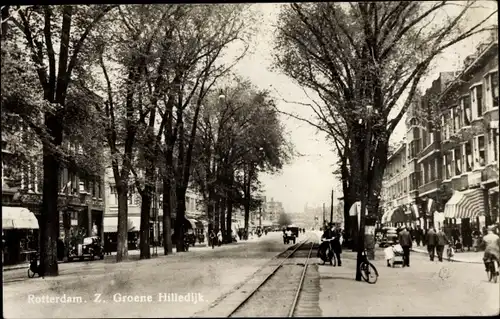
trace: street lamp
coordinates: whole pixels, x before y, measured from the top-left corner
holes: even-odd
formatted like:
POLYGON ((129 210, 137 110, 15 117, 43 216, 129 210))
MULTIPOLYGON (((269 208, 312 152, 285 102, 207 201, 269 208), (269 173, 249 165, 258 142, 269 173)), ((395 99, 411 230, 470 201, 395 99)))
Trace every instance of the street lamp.
POLYGON ((361 210, 359 214, 360 222, 359 220, 358 239, 358 251, 357 256, 356 277, 356 281, 362 281, 361 274, 360 266, 362 259, 362 255, 364 251, 365 247, 364 243, 365 237, 365 221, 366 209, 368 200, 368 196, 369 184, 367 180, 368 176, 371 142, 371 115, 373 107, 371 105, 367 105, 366 108, 367 113, 366 126, 366 138, 365 142, 363 174, 366 182, 364 184, 366 188, 362 190, 361 205, 361 210))

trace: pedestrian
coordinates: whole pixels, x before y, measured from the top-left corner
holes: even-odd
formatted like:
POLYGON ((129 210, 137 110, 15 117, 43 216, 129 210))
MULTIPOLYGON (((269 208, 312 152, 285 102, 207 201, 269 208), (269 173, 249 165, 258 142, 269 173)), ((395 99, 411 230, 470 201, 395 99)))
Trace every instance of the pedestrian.
POLYGON ((223 238, 222 237, 222 233, 220 229, 217 234, 218 246, 221 246, 223 238))
POLYGON ((463 246, 464 248, 467 247, 467 250, 470 251, 472 244, 472 232, 470 228, 471 227, 466 227, 463 232, 463 246))
POLYGON ((343 238, 342 237, 342 231, 339 225, 337 227, 334 232, 334 238, 332 242, 332 246, 333 250, 338 262, 338 266, 342 265, 341 259, 342 247, 343 238))
POLYGON ((436 236, 436 249, 438 257, 438 259, 441 263, 443 260, 443 256, 444 246, 448 244, 450 242, 449 241, 445 233, 443 227, 441 227, 437 233, 436 236))
POLYGON ((216 236, 214 230, 211 230, 210 232, 209 239, 210 237, 210 242, 213 250, 215 246, 216 236))
POLYGON ((408 227, 403 227, 402 231, 400 232, 398 237, 400 245, 402 246, 403 250, 404 259, 403 260, 403 267, 407 266, 408 268, 410 265, 410 250, 412 246, 412 238, 410 233, 407 228, 408 227))
POLYGON ((437 240, 436 233, 433 227, 429 229, 426 235, 426 239, 428 254, 429 252, 430 261, 432 261, 434 260, 436 244, 437 244, 437 240))
POLYGON ((421 225, 417 225, 417 229, 415 231, 415 238, 417 246, 418 247, 419 247, 421 242, 422 242, 423 236, 423 232, 420 226, 421 225))

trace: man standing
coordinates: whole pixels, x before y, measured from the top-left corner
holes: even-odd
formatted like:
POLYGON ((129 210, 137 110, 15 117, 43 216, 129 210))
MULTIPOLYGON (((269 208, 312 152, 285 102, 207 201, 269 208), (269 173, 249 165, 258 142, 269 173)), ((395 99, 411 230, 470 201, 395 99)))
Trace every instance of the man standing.
POLYGON ((445 245, 449 243, 448 239, 445 233, 444 232, 442 226, 437 233, 436 236, 436 249, 439 261, 442 262, 444 247, 445 245))
POLYGON ((342 246, 341 248, 342 240, 342 231, 339 225, 336 229, 335 231, 334 229, 333 236, 332 247, 338 262, 338 266, 341 266, 341 260, 342 246))
POLYGON ((429 253, 430 261, 432 261, 434 260, 435 250, 437 242, 436 232, 435 232, 434 228, 430 228, 427 233, 426 235, 426 239, 427 247, 429 253))
POLYGON ((410 249, 412 246, 412 238, 410 233, 407 228, 408 227, 403 227, 402 231, 399 234, 399 242, 403 249, 404 258, 403 261, 403 267, 407 266, 408 268, 410 265, 410 249))
POLYGON ((419 246, 423 239, 423 232, 420 226, 421 225, 417 225, 417 228, 415 232, 415 238, 417 245, 418 246, 419 246))

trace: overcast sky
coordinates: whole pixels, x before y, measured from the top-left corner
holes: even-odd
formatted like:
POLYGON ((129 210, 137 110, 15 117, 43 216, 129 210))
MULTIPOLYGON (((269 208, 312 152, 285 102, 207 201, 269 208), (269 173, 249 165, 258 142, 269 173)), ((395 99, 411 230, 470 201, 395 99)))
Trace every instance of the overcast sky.
MULTIPOLYGON (((326 142, 325 135, 307 124, 282 115, 282 120, 297 151, 305 156, 296 157, 290 164, 285 166, 280 174, 272 175, 264 175, 260 178, 264 185, 264 194, 267 198, 282 202, 286 211, 291 212, 301 212, 306 204, 310 206, 320 206, 324 202, 328 203, 332 187, 336 188, 336 197, 342 196, 340 182, 334 180, 332 164, 336 162, 336 157, 332 146, 326 142)), ((254 5, 263 13, 263 22, 260 26, 255 48, 252 53, 246 56, 235 68, 235 72, 250 79, 257 86, 262 89, 271 89, 278 101, 278 107, 284 111, 300 115, 306 118, 312 119, 311 111, 305 106, 288 103, 281 100, 308 102, 308 98, 298 86, 288 77, 270 70, 272 59, 271 54, 273 34, 273 27, 279 11, 280 4, 267 3, 254 5)), ((453 70, 460 66, 466 56, 473 53, 481 39, 476 38, 463 42, 448 50, 434 64, 431 74, 422 84, 422 88, 427 88, 440 72, 453 70)), ((479 21, 492 9, 475 9, 470 19, 471 23, 479 21)), ((396 142, 404 136, 405 132, 403 119, 393 135, 392 141, 396 142)), ((496 8, 496 1, 482 1, 483 5, 488 8, 496 8)))

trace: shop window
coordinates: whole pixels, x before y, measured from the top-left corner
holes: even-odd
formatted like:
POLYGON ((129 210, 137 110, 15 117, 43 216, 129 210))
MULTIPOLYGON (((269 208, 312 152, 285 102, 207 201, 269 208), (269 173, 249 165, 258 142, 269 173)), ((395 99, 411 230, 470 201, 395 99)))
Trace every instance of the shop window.
POLYGON ((466 95, 468 96, 462 98, 462 105, 464 114, 463 115, 463 122, 465 126, 469 126, 472 118, 470 117, 472 116, 471 111, 471 100, 470 95, 466 95))
POLYGON ((465 171, 468 172, 472 171, 473 167, 473 158, 472 147, 470 141, 468 141, 468 142, 464 144, 464 157, 463 159, 465 167, 465 171))
POLYGON ((484 167, 485 165, 485 140, 484 136, 478 136, 476 139, 477 142, 476 147, 476 158, 475 163, 476 167, 484 167))

